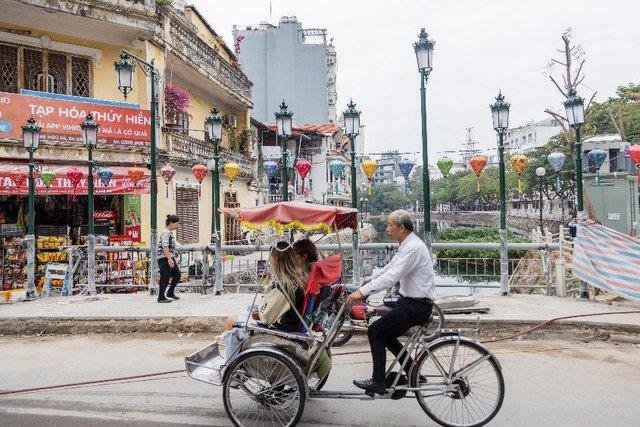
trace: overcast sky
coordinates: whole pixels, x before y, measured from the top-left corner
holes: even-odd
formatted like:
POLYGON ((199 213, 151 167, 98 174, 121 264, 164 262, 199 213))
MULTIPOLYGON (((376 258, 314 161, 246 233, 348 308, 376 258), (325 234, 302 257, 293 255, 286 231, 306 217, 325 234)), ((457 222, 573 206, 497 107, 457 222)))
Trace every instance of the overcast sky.
POLYGON ((464 141, 467 127, 473 127, 475 137, 483 147, 494 147, 496 138, 492 128, 489 107, 498 91, 502 90, 511 105, 510 126, 547 118, 543 110, 548 107, 561 108, 562 98, 544 73, 545 66, 561 46, 561 35, 566 28, 572 28, 574 40, 584 48, 587 61, 583 69, 587 76, 580 94, 587 98, 591 96, 591 88, 599 93, 596 99, 603 100, 612 95, 618 85, 640 81, 640 0, 397 0, 393 1, 371 0, 266 0, 218 1, 194 0, 195 5, 233 49, 232 26, 258 25, 262 20, 277 24, 281 15, 295 15, 305 28, 316 27, 326 28, 336 47, 338 58, 338 108, 342 111, 351 96, 363 112, 362 121, 366 126, 366 152, 398 148, 405 151, 419 150, 421 139, 419 81, 412 44, 423 26, 436 42, 434 53, 434 69, 430 76, 427 90, 429 149, 430 163, 435 163, 444 150, 458 149, 464 141), (271 20, 268 12, 272 3, 271 20))

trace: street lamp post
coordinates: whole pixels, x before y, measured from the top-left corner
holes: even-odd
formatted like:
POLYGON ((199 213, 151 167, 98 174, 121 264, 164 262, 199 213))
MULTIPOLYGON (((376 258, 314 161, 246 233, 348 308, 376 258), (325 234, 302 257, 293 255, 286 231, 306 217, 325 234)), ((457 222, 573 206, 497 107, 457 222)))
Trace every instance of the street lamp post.
POLYGON ((123 94, 125 99, 133 88, 133 74, 136 64, 142 69, 146 76, 151 77, 150 118, 150 196, 151 200, 150 227, 150 253, 151 257, 150 270, 150 282, 149 289, 152 294, 156 292, 158 271, 157 260, 158 256, 157 237, 157 191, 156 150, 157 146, 156 135, 157 107, 157 90, 156 86, 160 77, 158 72, 155 68, 153 59, 148 62, 122 49, 119 61, 114 62, 115 69, 117 73, 118 83, 118 88, 123 94))
POLYGON ((223 119, 216 108, 212 108, 210 115, 205 119, 205 134, 214 145, 214 155, 213 162, 209 162, 208 167, 212 174, 212 240, 215 250, 214 256, 216 277, 214 289, 216 294, 220 294, 222 290, 222 263, 221 240, 221 224, 219 208, 220 208, 220 192, 219 169, 219 144, 222 139, 223 127, 223 119))
POLYGON ((94 170, 93 151, 97 145, 97 139, 99 124, 95 122, 93 117, 90 113, 80 125, 82 132, 84 144, 88 151, 88 220, 87 273, 87 282, 90 294, 96 293, 95 280, 96 276, 95 253, 94 205, 94 187, 93 174, 94 170))
POLYGON ((504 101, 504 97, 500 92, 494 104, 490 106, 493 122, 493 126, 498 134, 499 140, 499 147, 498 145, 499 157, 500 213, 500 230, 499 230, 501 246, 500 255, 501 287, 501 291, 504 296, 508 293, 508 261, 507 238, 506 215, 506 194, 504 152, 504 134, 508 128, 508 124, 510 104, 504 101))
MULTIPOLYGON (((352 208, 357 210, 358 206, 356 168, 356 155, 355 140, 359 133, 360 125, 360 111, 356 110, 356 104, 351 100, 343 114, 344 120, 344 131, 350 141, 351 155, 350 175, 351 185, 351 204, 352 208)), ((359 247, 358 226, 356 220, 356 225, 352 233, 353 263, 353 283, 359 284, 360 274, 360 260, 359 247)))
POLYGON ((288 188, 288 156, 286 144, 292 133, 292 119, 293 113, 289 111, 284 99, 280 105, 280 111, 275 113, 278 137, 280 138, 281 144, 282 166, 282 189, 283 201, 285 202, 289 201, 288 188))
POLYGON ((419 40, 414 45, 418 68, 421 78, 421 86, 420 90, 421 96, 422 139, 423 169, 423 208, 424 230, 424 238, 425 242, 429 247, 431 246, 430 193, 430 182, 428 162, 427 114, 426 105, 426 85, 429 75, 433 68, 433 50, 435 43, 433 40, 429 40, 427 33, 423 27, 419 35, 419 40))
POLYGON ((34 171, 35 167, 34 160, 34 152, 38 149, 41 129, 37 124, 32 116, 22 128, 22 133, 23 143, 29 154, 28 199, 27 232, 25 238, 27 249, 27 299, 33 299, 35 296, 35 247, 35 180, 34 171))
MULTIPOLYGON (((571 90, 568 94, 567 100, 564 103, 567 119, 571 127, 575 129, 576 136, 575 149, 576 195, 577 211, 581 213, 584 209, 583 202, 582 156, 582 144, 580 136, 580 129, 584 122, 584 100, 578 96, 575 90, 571 90)), ((584 299, 588 299, 589 295, 585 284, 581 280, 580 285, 580 298, 584 299)))
POLYGON ((539 224, 542 234, 544 234, 543 221, 543 194, 542 189, 543 191, 543 178, 546 174, 546 169, 543 167, 539 167, 534 171, 538 177, 539 181, 539 224))

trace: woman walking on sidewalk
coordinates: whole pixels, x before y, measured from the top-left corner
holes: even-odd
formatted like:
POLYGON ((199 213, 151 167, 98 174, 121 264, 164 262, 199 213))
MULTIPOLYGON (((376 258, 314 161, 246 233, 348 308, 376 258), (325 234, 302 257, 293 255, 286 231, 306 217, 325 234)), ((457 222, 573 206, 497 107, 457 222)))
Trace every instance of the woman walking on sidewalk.
POLYGON ((158 262, 160 273, 160 279, 158 297, 158 303, 168 303, 172 302, 169 298, 176 300, 180 299, 175 294, 175 286, 180 282, 181 273, 177 265, 174 252, 175 252, 176 242, 172 232, 177 229, 179 221, 179 216, 168 214, 166 220, 166 227, 161 234, 159 240, 159 253, 158 262))

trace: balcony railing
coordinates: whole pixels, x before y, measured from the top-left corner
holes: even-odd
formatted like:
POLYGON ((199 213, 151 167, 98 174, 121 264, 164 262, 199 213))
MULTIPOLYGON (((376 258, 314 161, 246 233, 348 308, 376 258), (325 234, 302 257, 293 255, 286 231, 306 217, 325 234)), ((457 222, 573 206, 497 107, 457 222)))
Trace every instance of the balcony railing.
MULTIPOLYGON (((212 144, 196 138, 178 133, 170 130, 166 130, 167 140, 167 150, 172 153, 187 157, 187 160, 200 161, 205 162, 214 157, 214 148, 212 144)), ((254 169, 255 159, 245 154, 220 147, 220 164, 221 168, 226 162, 236 162, 240 167, 240 172, 239 177, 244 179, 249 180, 254 178, 254 169)))
POLYGON ((238 70, 226 62, 214 49, 201 39, 198 36, 196 31, 190 29, 173 16, 169 21, 169 28, 173 46, 184 55, 186 60, 191 60, 197 62, 201 67, 197 67, 210 75, 208 77, 218 81, 227 90, 249 103, 251 102, 251 82, 238 70))

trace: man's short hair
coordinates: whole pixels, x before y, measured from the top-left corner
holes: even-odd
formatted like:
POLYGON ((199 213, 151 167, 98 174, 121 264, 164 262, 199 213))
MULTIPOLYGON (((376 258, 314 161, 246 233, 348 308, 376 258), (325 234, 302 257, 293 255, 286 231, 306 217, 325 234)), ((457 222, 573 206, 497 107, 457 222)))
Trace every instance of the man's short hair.
POLYGON ((413 219, 411 215, 408 211, 404 210, 397 210, 392 212, 390 216, 394 218, 394 223, 397 225, 402 225, 407 231, 412 232, 414 231, 414 226, 413 219))

